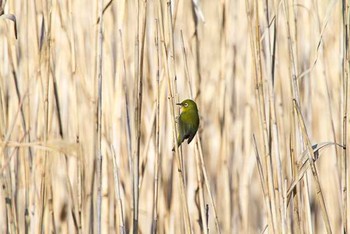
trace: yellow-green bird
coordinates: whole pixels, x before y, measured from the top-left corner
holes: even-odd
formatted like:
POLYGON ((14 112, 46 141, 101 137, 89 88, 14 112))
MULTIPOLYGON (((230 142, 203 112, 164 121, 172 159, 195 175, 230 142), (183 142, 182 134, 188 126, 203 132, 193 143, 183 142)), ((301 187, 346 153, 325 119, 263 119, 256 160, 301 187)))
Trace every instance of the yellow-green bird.
MULTIPOLYGON (((198 111, 196 103, 192 100, 191 99, 187 99, 179 103, 175 104, 181 106, 181 113, 179 117, 178 118, 178 132, 177 143, 177 147, 179 147, 185 139, 188 139, 188 144, 192 141, 198 129, 200 120, 199 119, 198 111)), ((175 152, 175 147, 171 150, 175 152)))

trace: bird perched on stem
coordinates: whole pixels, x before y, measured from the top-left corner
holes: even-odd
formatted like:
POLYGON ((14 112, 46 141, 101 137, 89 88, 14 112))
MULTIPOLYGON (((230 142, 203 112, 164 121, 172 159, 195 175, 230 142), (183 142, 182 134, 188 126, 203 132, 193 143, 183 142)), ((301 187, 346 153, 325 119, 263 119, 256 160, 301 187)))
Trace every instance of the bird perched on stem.
MULTIPOLYGON (((193 139, 198 129, 200 120, 199 119, 198 111, 196 103, 192 100, 191 99, 187 99, 179 103, 175 104, 181 106, 181 113, 179 117, 178 118, 178 132, 177 143, 177 147, 179 147, 185 139, 188 139, 187 143, 189 144, 193 139)), ((173 147, 172 151, 175 151, 175 147, 173 147)))

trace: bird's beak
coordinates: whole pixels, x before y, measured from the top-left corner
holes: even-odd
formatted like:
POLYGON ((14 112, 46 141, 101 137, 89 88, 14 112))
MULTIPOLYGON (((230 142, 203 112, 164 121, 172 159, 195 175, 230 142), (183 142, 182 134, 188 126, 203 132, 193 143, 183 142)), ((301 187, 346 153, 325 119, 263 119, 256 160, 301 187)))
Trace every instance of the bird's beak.
POLYGON ((182 104, 180 103, 176 103, 176 105, 182 106, 182 104))

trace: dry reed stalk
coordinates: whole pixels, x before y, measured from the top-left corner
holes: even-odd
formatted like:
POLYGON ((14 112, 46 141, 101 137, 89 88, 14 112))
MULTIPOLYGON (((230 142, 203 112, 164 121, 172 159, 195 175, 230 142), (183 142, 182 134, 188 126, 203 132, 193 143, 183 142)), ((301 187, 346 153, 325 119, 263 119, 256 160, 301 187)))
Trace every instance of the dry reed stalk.
MULTIPOLYGON (((262 189, 263 192, 266 209, 269 209, 270 205, 269 195, 268 194, 268 190, 265 179, 264 171, 263 167, 258 150, 258 148, 255 136, 253 134, 253 141, 255 152, 256 161, 259 175, 260 177, 260 182, 262 189)), ((267 227, 270 226, 272 226, 272 217, 270 216, 268 216, 268 223, 267 227)))
MULTIPOLYGON (((8 232, 17 232, 18 228, 17 214, 15 204, 15 198, 13 195, 13 190, 11 184, 13 180, 13 178, 11 178, 11 172, 9 164, 8 166, 8 161, 10 161, 13 155, 17 150, 16 148, 11 155, 8 154, 8 150, 6 150, 4 146, 2 152, 4 156, 8 158, 2 162, 2 166, 1 173, 5 176, 3 177, 2 175, 0 180, 2 185, 4 196, 6 203, 6 210, 8 215, 7 220, 6 226, 4 230, 8 232)), ((25 135, 24 136, 21 141, 22 141, 25 136, 25 135)), ((7 142, 5 145, 6 146, 7 142)))
MULTIPOLYGON (((276 199, 278 210, 279 210, 277 214, 278 216, 279 223, 281 223, 281 233, 286 233, 286 218, 284 215, 286 212, 283 205, 284 201, 283 192, 284 194, 282 179, 283 181, 283 176, 281 160, 280 143, 280 139, 278 127, 277 122, 276 105, 275 94, 275 83, 274 85, 275 77, 275 65, 276 43, 277 27, 278 13, 272 20, 271 25, 273 22, 273 36, 270 35, 270 7, 269 2, 270 1, 266 0, 264 5, 266 13, 265 15, 267 28, 266 50, 267 72, 268 79, 267 80, 268 104, 269 111, 270 131, 271 139, 273 146, 270 146, 272 151, 274 150, 275 159, 276 167, 276 175, 278 184, 277 188, 277 195, 276 199)), ((271 8, 274 9, 274 5, 272 0, 272 4, 271 8)))
POLYGON ((200 162, 202 171, 204 178, 204 179, 209 196, 211 204, 213 207, 213 213, 215 218, 215 222, 217 233, 221 233, 220 224, 219 226, 219 221, 217 213, 216 205, 215 204, 214 199, 211 192, 212 191, 211 188, 207 174, 207 171, 205 166, 204 161, 200 139, 201 138, 197 137, 198 147, 200 162))
MULTIPOLYGON (((333 85, 328 82, 329 73, 327 69, 327 58, 326 47, 322 40, 323 37, 330 19, 331 14, 334 10, 336 1, 331 2, 328 7, 326 15, 322 23, 322 27, 321 27, 319 7, 317 1, 316 1, 317 17, 320 37, 317 48, 317 54, 321 53, 322 57, 322 71, 325 85, 327 94, 328 107, 330 122, 331 127, 333 136, 333 141, 335 144, 337 146, 336 141, 337 143, 337 135, 335 127, 335 123, 333 115, 335 107, 332 101, 333 85)), ((344 184, 346 189, 346 178, 345 176, 347 172, 343 165, 346 165, 346 161, 340 153, 339 148, 335 147, 335 152, 336 158, 341 160, 337 160, 338 164, 338 170, 340 170, 340 176, 341 184, 340 186, 343 192, 344 190, 344 184)), ((343 199, 342 204, 343 202, 343 213, 342 215, 343 227, 346 227, 346 215, 347 211, 346 204, 346 193, 342 195, 343 199)), ((315 61, 311 69, 314 69, 318 57, 317 55, 315 61)), ((344 228, 344 233, 346 233, 346 228, 344 228)), ((311 221, 310 223, 310 229, 311 227, 311 221)), ((347 93, 345 91, 343 94, 347 93)))
MULTIPOLYGON (((202 227, 202 232, 207 233, 209 232, 209 228, 208 223, 206 219, 205 203, 204 196, 203 183, 202 179, 201 164, 199 158, 198 143, 196 143, 195 153, 197 178, 198 189, 200 204, 199 211, 201 215, 202 227)), ((187 81, 190 98, 193 99, 193 96, 191 84, 188 67, 188 63, 185 46, 184 43, 183 33, 181 30, 181 40, 183 56, 184 59, 185 71, 186 76, 185 77, 187 81)), ((199 137, 197 137, 197 141, 195 142, 198 142, 199 137)), ((214 212, 216 218, 216 212, 214 212)), ((210 189, 209 192, 210 194, 210 189)))
MULTIPOLYGON (((212 195, 210 185, 207 174, 207 171, 205 167, 202 150, 202 146, 200 140, 199 133, 197 133, 198 137, 196 137, 197 141, 196 142, 196 152, 195 150, 196 160, 197 176, 200 198, 200 213, 201 213, 203 229, 205 233, 209 233, 209 228, 208 223, 205 217, 206 212, 204 209, 204 192, 202 186, 202 172, 204 177, 206 186, 210 199, 210 201, 213 207, 216 227, 218 233, 221 233, 219 223, 216 206, 212 195), (199 171, 200 168, 203 172, 199 171)), ((193 95, 190 76, 189 73, 187 55, 184 42, 183 34, 181 30, 181 35, 182 45, 183 51, 182 49, 184 59, 185 69, 186 78, 190 95, 193 100, 193 95)), ((197 56, 197 74, 200 70, 199 61, 199 50, 196 54, 197 56)), ((197 39, 196 46, 198 42, 198 37, 197 32, 195 34, 197 39)), ((192 3, 192 7, 195 7, 193 1, 192 3)), ((195 20, 197 16, 193 15, 195 20)), ((200 94, 199 90, 196 94, 200 94)), ((192 12, 194 14, 194 8, 192 12)), ((197 46, 196 47, 198 50, 197 46)))
POLYGON ((145 178, 146 166, 147 166, 150 143, 151 143, 154 132, 153 129, 155 128, 156 120, 156 103, 155 103, 153 108, 152 115, 149 128, 149 132, 146 138, 146 142, 145 146, 144 151, 141 157, 141 162, 139 166, 139 184, 138 186, 140 191, 142 188, 143 182, 144 176, 145 178))
MULTIPOLYGON (((16 184, 17 178, 7 180, 12 177, 9 163, 10 163, 13 154, 9 156, 6 146, 11 136, 15 126, 16 121, 13 121, 9 130, 6 134, 4 128, 6 125, 5 120, 3 115, 1 123, 2 126, 0 131, 3 133, 5 144, 2 150, 4 158, 4 160, 1 164, 1 169, 4 173, 5 177, 2 181, 3 187, 5 191, 6 207, 8 211, 9 216, 8 221, 8 231, 13 232, 18 232, 19 228, 20 228, 18 220, 22 214, 16 211, 16 207, 17 207, 16 203, 17 186, 12 189, 11 182, 16 184), (6 171, 4 170, 6 166, 6 171)), ((21 123, 23 130, 22 134, 26 137, 26 141, 30 142, 30 136, 28 133, 29 129, 29 125, 27 123, 28 118, 24 108, 26 106, 26 102, 29 98, 28 93, 28 86, 26 89, 23 96, 21 95, 19 82, 18 79, 18 73, 15 69, 18 65, 17 56, 9 49, 9 61, 11 65, 12 69, 12 74, 14 82, 15 90, 18 102, 18 109, 15 120, 20 112, 21 118, 21 123)), ((12 14, 4 14, 5 1, 3 4, 0 4, 0 18, 5 19, 12 20, 14 24, 14 29, 15 37, 17 40, 17 29, 16 16, 12 14)), ((1 84, 0 88, 1 100, 0 104, 3 107, 9 105, 4 103, 3 94, 4 87, 1 84)), ((24 213, 28 214, 28 193, 25 193, 25 211, 24 213)), ((24 164, 25 178, 26 180, 28 177, 28 167, 24 164)), ((31 153, 31 149, 29 147, 28 152, 29 165, 32 157, 31 153)), ((2 108, 3 113, 8 113, 8 109, 6 110, 2 108)), ((7 37, 8 41, 11 41, 9 34, 7 37)), ((25 230, 28 226, 28 223, 25 224, 25 230)), ((21 138, 20 142, 24 140, 21 138)), ((17 151, 14 149, 13 153, 17 151)), ((25 158, 21 157, 23 159, 25 158)))
POLYGON ((342 205, 343 209, 342 214, 342 218, 343 232, 348 233, 350 226, 350 219, 348 216, 348 209, 350 209, 350 194, 348 190, 349 182, 350 182, 349 175, 349 163, 347 158, 348 126, 349 126, 348 119, 348 113, 349 87, 350 83, 349 78, 350 53, 349 38, 350 34, 349 15, 349 2, 344 0, 342 2, 342 30, 343 28, 342 37, 343 41, 342 50, 342 89, 342 139, 341 139, 343 147, 344 147, 341 156, 341 178, 342 200, 342 205))
MULTIPOLYGON (((44 119, 43 141, 46 143, 49 137, 49 124, 50 86, 51 64, 51 37, 52 9, 52 5, 48 4, 47 8, 45 12, 47 17, 48 24, 46 34, 44 32, 44 24, 42 25, 41 36, 43 40, 41 55, 41 61, 44 67, 41 72, 41 74, 44 79, 44 88, 43 103, 44 109, 43 113, 44 115, 43 119, 44 119)), ((48 188, 50 188, 50 170, 51 160, 48 151, 45 151, 43 156, 44 160, 42 168, 39 169, 41 173, 40 188, 40 199, 37 230, 40 234, 43 230, 43 227, 46 227, 46 231, 50 230, 50 225, 45 221, 48 217, 45 214, 45 207, 47 207, 48 197, 48 188)), ((52 215, 52 207, 49 206, 49 211, 52 215)), ((44 22, 45 17, 43 17, 43 24, 44 22)), ((55 227, 53 226, 54 231, 55 227)), ((53 223, 51 225, 55 225, 53 223)))
MULTIPOLYGON (((314 233, 314 231, 312 227, 312 223, 311 208, 307 207, 309 208, 305 209, 303 220, 307 220, 306 224, 304 224, 304 229, 301 230, 308 230, 310 234, 314 233), (306 226, 308 227, 305 227, 306 226)), ((305 184, 306 189, 302 190, 304 191, 303 195, 304 195, 305 202, 306 204, 310 204, 310 196, 308 190, 309 192, 309 183, 307 179, 304 180, 306 185, 305 184)))
MULTIPOLYGON (((305 176, 307 171, 310 168, 308 151, 306 148, 301 155, 300 159, 297 163, 296 174, 295 178, 296 178, 291 184, 286 192, 288 197, 287 200, 289 203, 289 197, 297 185, 299 181, 303 178, 304 174, 305 176)), ((320 155, 320 150, 328 146, 337 146, 343 148, 343 146, 339 144, 332 142, 323 142, 325 143, 321 143, 312 145, 313 155, 313 161, 315 162, 319 159, 320 155)))
MULTIPOLYGON (((30 181, 30 173, 32 170, 33 157, 32 148, 28 146, 28 154, 21 157, 21 161, 23 162, 24 172, 23 171, 24 176, 25 192, 24 198, 25 196, 24 220, 25 220, 24 228, 25 234, 29 232, 30 223, 29 206, 29 201, 30 181)), ((26 99, 28 98, 27 102, 27 106, 28 108, 26 112, 26 118, 28 121, 30 123, 30 103, 30 99, 28 94, 29 86, 29 82, 25 93, 26 99)), ((31 142, 30 129, 30 124, 27 124, 25 119, 22 123, 27 127, 25 131, 26 131, 26 142, 31 142)))
MULTIPOLYGON (((77 200, 78 200, 77 197, 75 197, 73 193, 72 184, 70 180, 69 181, 67 162, 67 158, 66 154, 64 158, 65 160, 65 169, 67 178, 66 179, 66 187, 68 191, 69 197, 71 199, 72 203, 72 208, 70 213, 71 213, 75 230, 77 233, 81 233, 81 220, 79 214, 79 206, 75 204, 79 204, 77 200)), ((77 166, 77 171, 78 173, 80 171, 78 167, 77 166)), ((77 173, 78 177, 80 175, 77 173)), ((67 213, 69 213, 68 210, 67 213)), ((65 215, 68 216, 68 214, 65 215)), ((63 219, 62 215, 61 216, 63 219)), ((66 216, 65 219, 67 218, 66 216)))
POLYGON ((309 161, 311 169, 315 183, 316 194, 320 204, 324 221, 326 227, 327 233, 332 233, 329 220, 328 214, 325 205, 324 197, 322 192, 321 190, 318 173, 315 166, 313 158, 313 151, 311 143, 307 133, 305 124, 299 107, 295 100, 294 99, 294 104, 296 113, 298 118, 303 137, 308 150, 309 161))
MULTIPOLYGON (((288 31, 289 39, 289 49, 292 66, 290 82, 291 82, 291 88, 293 97, 294 115, 297 120, 299 124, 299 128, 295 129, 300 129, 302 136, 302 141, 304 145, 308 151, 309 161, 311 169, 315 183, 316 194, 321 207, 321 211, 325 224, 327 232, 331 234, 331 229, 328 214, 326 210, 325 204, 324 197, 322 193, 319 181, 319 177, 314 164, 313 157, 313 152, 311 144, 310 139, 307 132, 302 114, 299 106, 301 102, 299 93, 298 84, 296 79, 298 72, 296 57, 294 54, 297 49, 298 48, 294 49, 292 39, 296 40, 297 36, 291 37, 291 29, 289 21, 289 15, 286 2, 284 2, 284 8, 287 15, 287 22, 286 20, 288 31)), ((294 15, 294 21, 296 21, 296 17, 294 15)), ((295 34, 298 32, 295 28, 295 34)), ((306 191, 309 191, 306 186, 306 191)), ((308 183, 305 183, 307 187, 308 183)), ((309 212, 307 208, 307 214, 309 212)), ((294 25, 296 26, 296 22, 294 25)))
POLYGON ((117 163, 115 152, 113 148, 112 149, 113 168, 114 176, 115 190, 115 194, 117 201, 118 208, 119 226, 119 232, 123 234, 126 233, 124 221, 123 207, 123 203, 121 197, 120 188, 120 184, 119 167, 117 163))
MULTIPOLYGON (((291 24, 294 22, 295 24, 296 19, 294 15, 294 8, 290 7, 290 2, 286 1, 281 2, 284 13, 286 20, 287 29, 288 45, 289 58, 288 69, 290 76, 290 85, 289 87, 293 96, 292 98, 298 101, 300 100, 299 95, 298 89, 294 86, 297 84, 292 82, 296 79, 297 74, 297 65, 294 47, 292 46, 295 44, 296 36, 292 34, 292 28, 291 24), (293 19, 292 23, 290 23, 291 19, 293 19)), ((298 119, 293 109, 291 113, 292 118, 291 121, 292 126, 291 141, 290 150, 291 154, 291 158, 292 172, 293 176, 297 176, 298 170, 296 167, 296 156, 298 153, 298 132, 297 121, 298 119)), ((302 210, 300 210, 301 206, 300 194, 294 199, 294 215, 297 221, 295 226, 294 226, 298 233, 302 231, 300 230, 304 230, 302 220, 304 220, 302 216, 303 214, 302 210)), ((309 213, 309 207, 307 207, 305 212, 309 213)), ((305 183, 306 187, 309 184, 305 183)))
MULTIPOLYGON (((324 18, 323 22, 321 22, 319 8, 317 0, 315 3, 315 7, 316 9, 319 32, 319 39, 316 52, 317 54, 316 58, 310 70, 313 69, 318 60, 318 54, 320 53, 322 56, 321 63, 322 61, 322 72, 326 89, 328 105, 327 104, 328 107, 330 122, 331 127, 333 136, 333 142, 338 142, 337 139, 334 120, 333 114, 335 109, 333 104, 332 101, 332 89, 333 85, 329 86, 328 77, 329 76, 327 68, 327 63, 326 65, 327 59, 326 48, 324 43, 322 43, 322 39, 324 35, 325 31, 330 19, 331 12, 334 12, 331 10, 334 10, 335 6, 335 1, 331 2, 326 15, 324 18)), ((335 147, 336 158, 339 158, 339 154, 338 149, 339 148, 335 147)))
POLYGON ((130 107, 129 104, 129 96, 127 84, 126 65, 126 64, 124 52, 123 39, 122 32, 123 31, 119 30, 120 41, 121 47, 121 52, 123 68, 122 77, 123 88, 124 92, 124 96, 126 121, 126 129, 125 127, 127 138, 127 143, 129 166, 129 170, 131 173, 132 169, 132 148, 131 129, 130 107))
MULTIPOLYGON (((192 13, 192 17, 194 24, 194 40, 195 68, 195 82, 194 82, 197 88, 197 92, 199 92, 195 94, 195 97, 199 96, 200 92, 201 83, 202 79, 201 74, 201 64, 200 47, 200 43, 201 41, 199 37, 198 26, 199 28, 199 21, 202 20, 204 21, 204 19, 198 4, 199 1, 195 0, 191 0, 192 13)), ((198 102, 199 101, 201 99, 197 98, 198 102)))
POLYGON ((260 34, 258 26, 259 27, 258 4, 255 0, 255 4, 253 5, 251 9, 248 0, 246 0, 246 12, 249 24, 249 33, 251 45, 251 52, 252 54, 255 76, 256 95, 259 118, 260 123, 261 133, 263 140, 264 154, 265 156, 263 161, 265 173, 265 182, 267 186, 268 195, 269 202, 268 212, 270 216, 272 233, 279 233, 279 227, 277 224, 278 221, 276 211, 277 213, 276 205, 273 180, 274 182, 273 173, 273 169, 269 140, 269 132, 265 107, 264 92, 264 85, 262 79, 260 48, 260 34), (255 14, 255 25, 254 27, 253 22, 254 12, 255 14))
MULTIPOLYGON (((119 30, 121 52, 122 62, 122 81, 124 94, 125 112, 126 123, 125 124, 126 139, 127 147, 128 169, 128 170, 131 176, 132 175, 133 167, 133 161, 132 154, 133 144, 132 137, 130 108, 129 95, 127 84, 126 62, 125 57, 123 38, 123 35, 121 30, 119 30)), ((126 217, 124 222, 126 226, 128 222, 127 216, 126 212, 126 217)), ((127 230, 125 226, 124 228, 125 232, 127 230)))
POLYGON ((147 23, 147 0, 144 4, 144 17, 141 22, 140 7, 140 1, 138 1, 137 8, 137 29, 135 47, 135 77, 137 78, 136 87, 136 113, 135 117, 136 135, 136 142, 135 140, 136 147, 133 158, 133 205, 134 209, 133 216, 133 233, 138 233, 139 205, 139 164, 140 160, 141 126, 142 100, 143 96, 143 72, 144 60, 145 34, 147 23), (141 36, 141 48, 139 39, 141 36), (140 24, 142 25, 141 32, 140 31, 140 24))
MULTIPOLYGON (((291 119, 290 121, 291 125, 291 132, 289 137, 290 147, 289 145, 290 161, 291 173, 294 179, 298 172, 297 163, 297 156, 296 158, 298 148, 297 145, 297 134, 298 136, 295 117, 293 110, 290 111, 291 119)), ((295 70, 294 53, 292 48, 290 24, 289 18, 290 18, 289 9, 288 5, 289 3, 285 1, 280 1, 279 7, 283 8, 286 19, 287 30, 288 42, 289 60, 288 65, 288 71, 291 76, 295 75, 295 70)), ((301 230, 303 230, 302 226, 301 209, 300 211, 301 206, 300 201, 300 194, 298 193, 296 197, 294 194, 293 213, 294 216, 291 216, 292 228, 296 230, 296 233, 301 233, 301 230)), ((292 87, 291 83, 289 87, 292 91, 292 87)))
POLYGON ((198 190, 199 202, 199 207, 198 207, 200 214, 200 219, 202 223, 202 230, 201 228, 202 233, 208 234, 209 233, 209 229, 207 220, 206 216, 205 205, 204 193, 203 186, 202 175, 200 165, 199 154, 198 150, 195 151, 196 159, 196 163, 197 181, 198 190))
POLYGON ((95 115, 96 125, 95 136, 94 140, 95 144, 95 157, 96 163, 95 168, 96 166, 97 200, 96 206, 97 216, 97 233, 101 233, 102 229, 101 225, 102 215, 102 170, 103 156, 101 147, 102 141, 102 111, 103 113, 102 99, 103 89, 102 91, 103 83, 103 37, 103 0, 99 0, 98 5, 98 12, 99 18, 98 29, 97 52, 96 65, 97 63, 97 76, 95 90, 97 96, 95 96, 96 104, 96 111, 95 115))
POLYGON ((140 152, 141 122, 141 112, 140 108, 142 103, 140 99, 142 92, 140 85, 142 86, 142 73, 140 74, 140 47, 139 36, 140 38, 140 1, 137 1, 137 9, 136 7, 137 22, 135 38, 135 51, 134 58, 135 62, 134 75, 136 79, 135 85, 134 87, 136 99, 136 104, 134 117, 135 135, 136 137, 134 141, 134 147, 132 157, 132 188, 133 208, 132 212, 133 218, 133 226, 132 230, 134 234, 138 234, 139 202, 139 158, 140 152))
MULTIPOLYGON (((173 144, 176 145, 177 133, 175 121, 176 116, 175 111, 175 96, 173 95, 177 93, 176 85, 171 85, 174 83, 171 81, 176 81, 176 76, 174 56, 174 43, 173 26, 171 14, 170 3, 167 3, 166 20, 167 21, 160 24, 164 27, 161 31, 161 39, 163 42, 162 51, 165 65, 166 75, 168 86, 170 108, 173 138, 173 144), (170 43, 169 41, 170 48, 166 46, 164 39, 165 39, 165 30, 167 30, 169 37, 170 43)), ((185 182, 183 173, 182 158, 179 151, 178 147, 175 147, 175 155, 177 163, 178 169, 178 174, 180 182, 180 188, 181 206, 182 206, 184 226, 186 233, 192 233, 191 223, 189 213, 187 201, 185 182)), ((159 12, 160 14, 159 19, 162 15, 161 3, 159 3, 159 12)))
POLYGON ((333 146, 337 139, 341 145, 348 143, 348 91, 349 85, 348 34, 348 2, 307 0, 296 4, 294 0, 201 1, 201 9, 206 19, 205 24, 198 24, 198 1, 104 1, 101 18, 100 1, 88 5, 83 0, 50 2, 32 0, 24 3, 8 0, 2 10, 25 19, 17 21, 18 38, 13 37, 13 22, 0 16, 0 179, 2 189, 0 193, 0 232, 55 232, 84 233, 104 231, 123 233, 132 232, 133 224, 133 173, 138 173, 138 232, 177 233, 196 232, 201 225, 202 232, 224 232, 243 233, 250 232, 313 233, 326 232, 315 190, 306 138, 302 135, 300 119, 292 100, 296 98, 310 142, 326 142, 311 145, 330 225, 334 233, 348 231, 349 223, 349 178, 347 149, 340 150, 333 146), (197 100, 201 115, 201 128, 195 142, 176 155, 170 152, 176 135, 174 101, 185 94, 197 100), (96 157, 96 133, 98 94, 99 27, 95 20, 103 20, 103 73, 101 143, 101 154, 106 155, 99 178, 96 157), (101 224, 97 213, 97 187, 102 177, 101 224), (133 166, 139 131, 140 140, 139 167, 133 166), (321 158, 317 156, 327 142, 333 153, 321 158), (134 41, 138 32, 140 38, 136 57, 134 41), (142 80, 142 103, 138 97, 140 76, 142 80), (71 142, 75 142, 78 150, 73 152, 71 142), (137 118, 140 108, 143 114, 137 118), (177 167, 183 170, 176 174, 177 167))
POLYGON ((188 64, 187 54, 186 52, 184 40, 183 35, 182 29, 181 31, 181 38, 182 50, 183 48, 182 52, 184 61, 185 69, 185 75, 187 82, 189 93, 191 98, 193 99, 193 95, 191 83, 189 71, 188 64))
POLYGON ((82 197, 83 191, 84 191, 82 187, 84 175, 84 168, 82 165, 84 161, 83 156, 82 158, 81 146, 79 140, 79 139, 77 136, 76 143, 80 146, 78 149, 78 158, 76 174, 77 180, 77 194, 75 202, 77 203, 77 217, 78 233, 81 234, 83 229, 82 218, 82 201, 83 195, 82 197))
POLYGON ((155 27, 155 43, 157 55, 157 60, 156 58, 157 63, 156 82, 156 115, 155 138, 155 153, 156 151, 154 166, 154 171, 153 194, 152 217, 153 218, 151 226, 151 233, 154 234, 159 230, 158 225, 158 216, 159 190, 160 164, 161 166, 160 157, 160 137, 159 133, 160 129, 160 74, 161 67, 160 69, 161 59, 160 49, 159 20, 156 16, 155 27))

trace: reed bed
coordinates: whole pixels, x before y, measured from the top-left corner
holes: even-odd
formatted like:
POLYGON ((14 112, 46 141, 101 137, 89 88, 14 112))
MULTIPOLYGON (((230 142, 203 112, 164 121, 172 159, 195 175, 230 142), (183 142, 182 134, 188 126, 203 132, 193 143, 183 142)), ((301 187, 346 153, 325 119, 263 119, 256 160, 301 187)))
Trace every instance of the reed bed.
POLYGON ((315 233, 348 233, 350 227, 348 137, 349 79, 349 2, 313 0, 179 1, 144 0, 122 1, 105 0, 91 1, 0 1, 0 184, 0 233, 315 233), (197 102, 200 115, 200 128, 193 142, 171 152, 177 136, 176 119, 179 113, 176 103, 189 97, 197 102))

